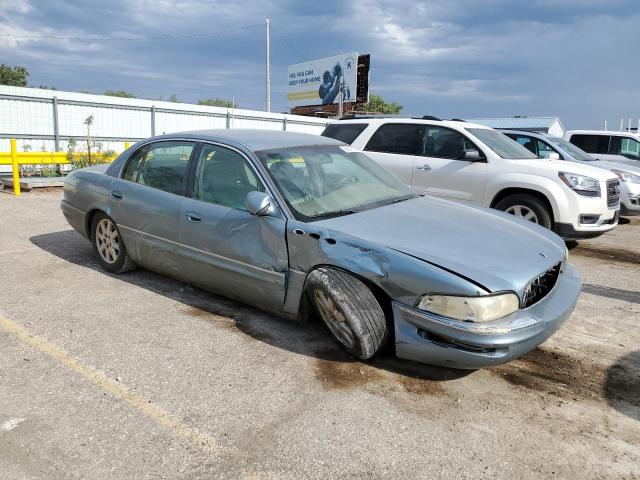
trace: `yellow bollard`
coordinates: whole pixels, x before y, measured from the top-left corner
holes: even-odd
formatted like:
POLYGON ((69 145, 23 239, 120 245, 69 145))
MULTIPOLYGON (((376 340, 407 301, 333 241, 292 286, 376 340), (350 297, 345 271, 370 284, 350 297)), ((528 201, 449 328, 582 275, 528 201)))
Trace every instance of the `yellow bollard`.
POLYGON ((19 170, 17 148, 15 139, 10 139, 11 156, 12 162, 13 185, 14 195, 18 196, 21 195, 20 188, 20 183, 19 170))
POLYGON ((130 146, 129 142, 125 142, 124 144, 125 150, 129 148, 130 146))

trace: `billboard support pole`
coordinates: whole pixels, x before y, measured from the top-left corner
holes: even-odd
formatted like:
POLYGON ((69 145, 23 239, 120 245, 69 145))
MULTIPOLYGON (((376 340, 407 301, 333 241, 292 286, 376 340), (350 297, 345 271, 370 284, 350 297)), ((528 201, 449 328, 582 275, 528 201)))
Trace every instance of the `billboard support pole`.
POLYGON ((266 111, 269 112, 271 111, 271 107, 270 76, 270 22, 268 18, 266 20, 266 111))
POLYGON ((344 93, 343 95, 344 89, 344 81, 341 77, 340 81, 339 90, 339 110, 338 114, 339 118, 343 118, 343 105, 344 93))

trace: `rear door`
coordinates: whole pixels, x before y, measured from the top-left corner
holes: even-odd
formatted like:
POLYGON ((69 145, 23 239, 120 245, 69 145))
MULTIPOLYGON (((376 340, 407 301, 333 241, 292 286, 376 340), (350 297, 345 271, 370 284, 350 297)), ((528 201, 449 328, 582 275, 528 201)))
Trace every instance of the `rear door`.
POLYGON ((432 125, 425 125, 423 154, 417 158, 413 175, 412 187, 417 193, 425 194, 460 202, 482 204, 487 177, 487 166, 486 159, 472 161, 464 159, 464 151, 469 150, 476 150, 482 153, 466 136, 456 130, 447 127, 432 125))
POLYGON ((198 154, 186 197, 181 204, 179 216, 179 235, 181 262, 188 280, 226 296, 272 311, 283 311, 286 273, 288 269, 288 257, 286 245, 286 220, 281 216, 258 216, 250 214, 245 208, 245 196, 252 191, 265 191, 265 186, 249 160, 239 151, 222 145, 203 143, 198 154))
POLYGON ((415 165, 422 153, 425 125, 419 124, 388 123, 380 126, 373 134, 364 148, 367 154, 387 170, 394 174, 408 186, 412 186, 415 165))
POLYGON ((180 265, 176 246, 178 240, 179 217, 183 191, 186 187, 187 169, 191 155, 194 149, 194 142, 169 140, 155 142, 142 147, 133 154, 123 170, 122 177, 115 180, 111 185, 110 212, 121 232, 130 255, 137 262, 153 270, 173 275, 178 274, 180 265))

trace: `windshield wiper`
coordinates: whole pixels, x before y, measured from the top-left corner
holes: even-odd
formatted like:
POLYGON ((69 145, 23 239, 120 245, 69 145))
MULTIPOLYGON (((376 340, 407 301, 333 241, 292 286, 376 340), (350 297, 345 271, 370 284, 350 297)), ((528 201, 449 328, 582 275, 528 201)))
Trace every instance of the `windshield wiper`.
POLYGON ((393 204, 405 201, 416 198, 416 196, 414 195, 406 195, 408 196, 400 197, 389 202, 388 204, 393 204))
POLYGON ((358 210, 342 209, 344 210, 338 210, 322 213, 308 217, 309 219, 313 219, 315 220, 320 219, 324 219, 342 216, 353 214, 358 212, 358 210))

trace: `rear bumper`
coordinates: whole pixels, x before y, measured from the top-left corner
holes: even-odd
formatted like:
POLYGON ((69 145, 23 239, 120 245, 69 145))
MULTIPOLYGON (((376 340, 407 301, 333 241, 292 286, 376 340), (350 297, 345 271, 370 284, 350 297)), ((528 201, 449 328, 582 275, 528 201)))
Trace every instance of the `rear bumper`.
POLYGON ((581 279, 575 268, 568 264, 565 271, 561 273, 555 287, 543 300, 528 308, 524 309, 497 321, 480 324, 454 321, 413 308, 393 301, 393 310, 395 329, 396 355, 401 358, 442 366, 465 369, 475 369, 504 363, 519 357, 535 348, 550 337, 572 313, 581 289, 581 279))
POLYGON ((86 212, 83 211, 73 206, 66 200, 62 200, 60 206, 63 213, 67 221, 70 225, 83 236, 87 237, 87 233, 85 225, 86 212))

